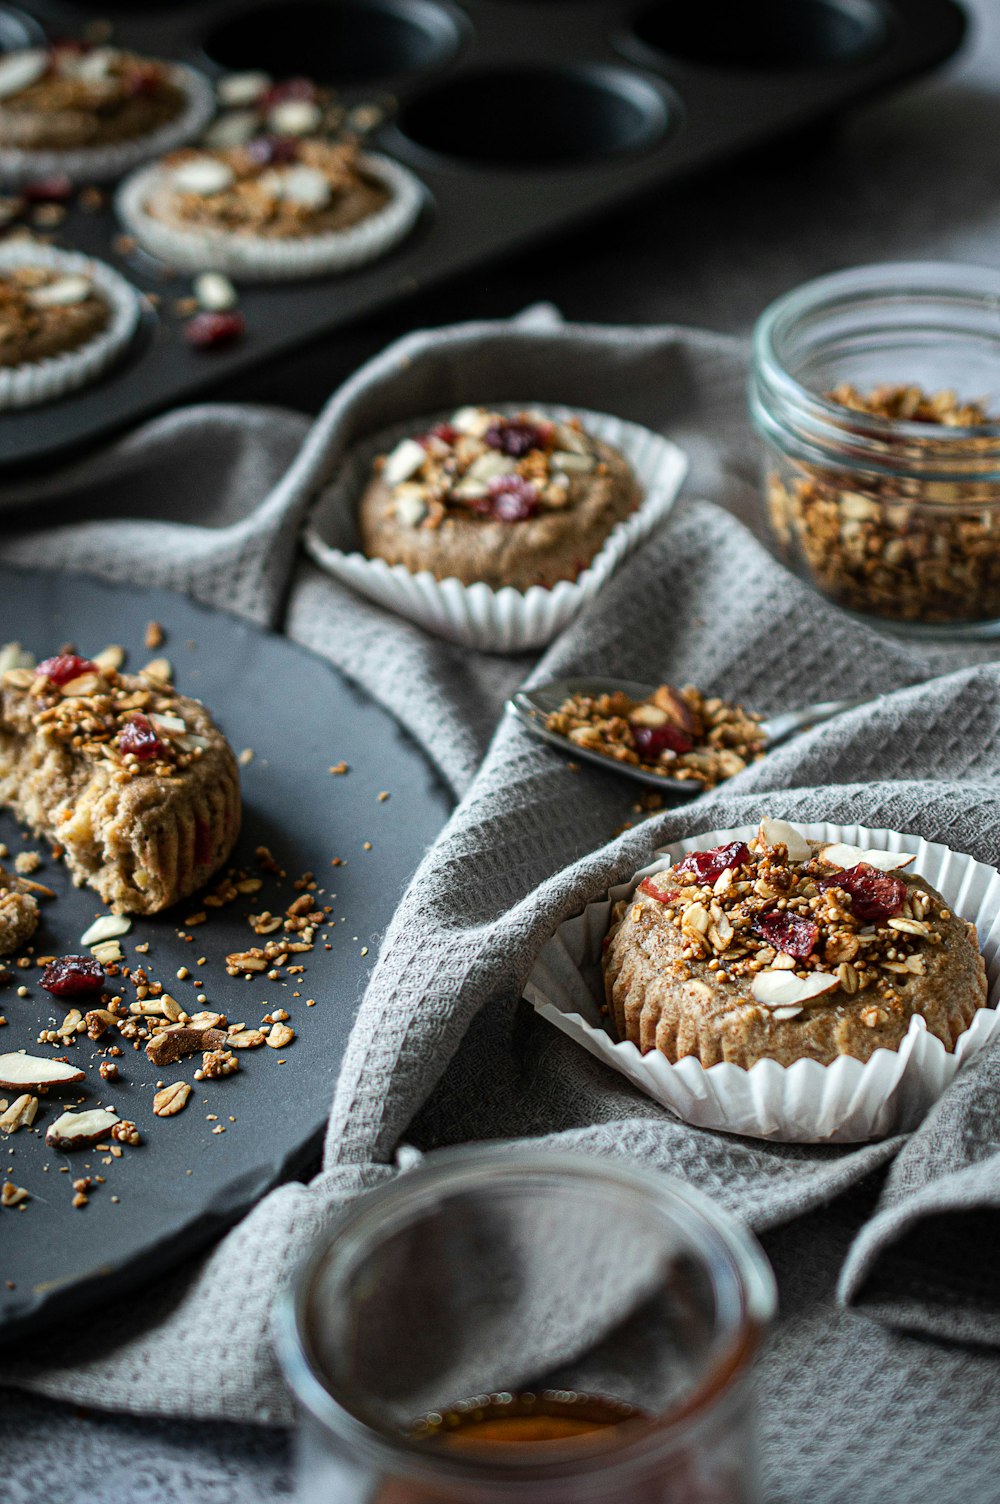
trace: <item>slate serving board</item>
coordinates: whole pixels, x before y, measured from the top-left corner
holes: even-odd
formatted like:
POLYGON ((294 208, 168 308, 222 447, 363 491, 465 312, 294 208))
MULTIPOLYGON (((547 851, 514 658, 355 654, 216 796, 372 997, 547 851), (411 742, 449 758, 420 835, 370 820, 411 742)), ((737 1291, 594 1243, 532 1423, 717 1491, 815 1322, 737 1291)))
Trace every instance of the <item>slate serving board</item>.
MULTIPOLYGON (((0 1138, 0 1178, 29 1189, 25 1210, 0 1209, 0 1341, 84 1309, 167 1272, 222 1232, 278 1182, 305 1170, 316 1155, 346 1039, 377 953, 379 940, 414 870, 450 812, 450 798, 417 747, 393 719, 318 657, 276 635, 166 592, 112 587, 87 578, 0 569, 0 642, 16 640, 40 658, 72 641, 84 654, 120 642, 134 671, 161 653, 172 659, 178 689, 205 701, 237 751, 252 747, 255 757, 242 771, 245 825, 232 864, 264 878, 263 890, 210 913, 206 925, 181 929, 181 922, 203 906, 196 898, 161 916, 136 919, 122 943, 128 965, 141 964, 193 1013, 198 991, 231 1021, 256 1026, 271 1009, 285 1007, 297 1037, 285 1050, 242 1050, 239 1073, 217 1082, 193 1082, 201 1054, 159 1070, 123 1039, 119 1083, 103 1083, 97 1069, 111 1035, 94 1044, 84 1034, 67 1050, 36 1044, 39 1030, 59 1024, 70 1006, 40 990, 35 966, 0 988, 0 1051, 66 1055, 87 1072, 87 1106, 106 1101, 138 1125, 144 1142, 107 1166, 94 1149, 61 1154, 45 1147, 44 1127, 80 1097, 80 1087, 47 1093, 33 1129, 0 1138), (325 892, 316 899, 332 907, 326 942, 301 958, 306 972, 278 983, 227 975, 225 954, 262 943, 248 927, 247 912, 281 911, 298 895, 291 882, 310 869, 325 892), (166 1120, 152 1115, 155 1081, 188 1080, 195 1088, 183 1112, 166 1120), (99 1173, 107 1177, 80 1210, 72 1207, 72 1180, 99 1173), (254 850, 266 844, 288 873, 284 882, 259 870, 254 850), (166 627, 167 642, 154 652, 144 646, 145 628, 152 619, 166 627), (335 777, 327 769, 343 759, 351 771, 335 777), (189 982, 175 977, 181 965, 193 972, 189 982), (148 940, 148 957, 134 949, 148 940)), ((34 878, 54 889, 35 939, 35 955, 80 953, 80 937, 103 905, 90 889, 75 889, 45 843, 30 838, 7 812, 0 812, 0 838, 14 855, 23 849, 41 851, 45 862, 34 878)))

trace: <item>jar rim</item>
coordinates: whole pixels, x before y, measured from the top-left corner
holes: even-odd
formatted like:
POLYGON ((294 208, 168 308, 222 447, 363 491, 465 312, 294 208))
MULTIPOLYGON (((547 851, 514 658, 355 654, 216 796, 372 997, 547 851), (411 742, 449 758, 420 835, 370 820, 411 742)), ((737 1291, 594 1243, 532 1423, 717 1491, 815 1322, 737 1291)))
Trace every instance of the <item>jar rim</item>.
POLYGON ((522 1465, 497 1477, 495 1458, 486 1464, 474 1457, 428 1450, 415 1441, 382 1431, 345 1406, 322 1376, 306 1338, 306 1318, 313 1285, 336 1242, 353 1231, 375 1225, 388 1200, 434 1203, 451 1192, 497 1182, 497 1178, 547 1173, 592 1182, 605 1181, 654 1195, 708 1232, 731 1262, 740 1297, 740 1311, 731 1336, 676 1411, 634 1428, 630 1442, 573 1458, 572 1465, 591 1476, 625 1467, 643 1466, 698 1431, 746 1372, 777 1303, 773 1271, 752 1234, 700 1192, 660 1172, 578 1152, 530 1148, 510 1153, 478 1145, 438 1151, 419 1167, 367 1193, 344 1210, 307 1255, 277 1305, 275 1315, 276 1346, 285 1376, 297 1399, 323 1429, 381 1462, 386 1468, 405 1466, 414 1475, 463 1477, 481 1483, 560 1481, 569 1458, 565 1455, 522 1465))
POLYGON ((833 433, 879 444, 889 438, 949 449, 958 441, 996 441, 1000 447, 1000 418, 978 425, 930 425, 926 422, 890 418, 855 411, 810 390, 791 373, 782 357, 782 341, 796 325, 811 315, 843 305, 891 295, 900 300, 921 298, 979 302, 997 318, 998 362, 1000 358, 1000 270, 973 264, 927 261, 887 262, 852 267, 813 279, 773 299, 758 318, 752 334, 752 360, 755 385, 772 400, 789 410, 815 435, 833 433))

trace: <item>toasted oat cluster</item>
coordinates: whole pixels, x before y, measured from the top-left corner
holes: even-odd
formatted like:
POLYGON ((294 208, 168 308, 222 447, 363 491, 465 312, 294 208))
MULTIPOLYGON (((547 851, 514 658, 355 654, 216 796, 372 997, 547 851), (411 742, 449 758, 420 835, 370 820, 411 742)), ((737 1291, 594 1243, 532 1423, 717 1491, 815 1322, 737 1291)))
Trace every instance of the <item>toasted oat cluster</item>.
POLYGON ((238 770, 232 751, 203 705, 174 691, 165 663, 149 665, 142 675, 123 675, 109 663, 63 653, 32 668, 12 667, 0 679, 0 798, 24 823, 60 846, 76 883, 91 885, 118 912, 157 912, 191 893, 212 875, 231 852, 241 824, 238 770))
POLYGON ((164 158, 161 181, 146 203, 150 215, 179 229, 217 231, 272 240, 295 239, 344 230, 384 208, 390 195, 384 185, 366 172, 354 142, 330 142, 324 139, 262 136, 232 148, 179 150, 164 158))
POLYGON ((78 348, 100 333, 109 324, 109 307, 88 277, 78 273, 68 274, 45 267, 27 264, 5 268, 0 274, 0 367, 11 368, 52 357, 78 348))
POLYGON ((877 1047, 898 1048, 915 1013, 950 1048, 986 998, 985 971, 973 927, 953 914, 939 894, 918 877, 905 872, 912 856, 809 841, 785 821, 764 819, 755 838, 692 853, 672 867, 643 879, 631 900, 617 904, 605 950, 604 970, 608 1001, 619 1035, 646 1050, 657 1048, 674 1060, 695 1053, 706 1066, 725 1059, 748 1067, 765 1056, 786 1064, 803 1057, 828 1063, 842 1053, 866 1060, 877 1047))
POLYGON ((757 715, 717 697, 706 697, 693 685, 677 690, 664 684, 645 700, 633 700, 621 691, 597 696, 573 695, 546 718, 546 729, 565 736, 577 745, 642 768, 712 788, 743 770, 750 762, 761 759, 767 748, 757 715))
POLYGON ((117 48, 66 41, 47 48, 27 49, 6 53, 0 63, 0 145, 32 150, 67 149, 109 145, 143 136, 174 120, 186 105, 184 91, 176 84, 169 64, 117 48))
POLYGON ((37 926, 39 914, 37 901, 28 890, 28 884, 6 872, 0 865, 0 956, 11 954, 30 940, 37 926))
POLYGON ((928 394, 914 385, 882 386, 864 395, 845 383, 825 395, 845 409, 887 421, 926 424, 927 437, 887 433, 887 462, 890 467, 894 448, 902 464, 919 465, 922 455, 948 459, 969 480, 926 481, 890 473, 862 475, 802 465, 769 475, 767 487, 769 515, 779 542, 788 553, 799 556, 819 589, 848 608, 904 621, 936 623, 990 619, 1000 614, 1000 492, 985 472, 992 469, 992 442, 969 436, 946 436, 944 430, 977 426, 994 421, 979 401, 961 401, 952 390, 928 394))

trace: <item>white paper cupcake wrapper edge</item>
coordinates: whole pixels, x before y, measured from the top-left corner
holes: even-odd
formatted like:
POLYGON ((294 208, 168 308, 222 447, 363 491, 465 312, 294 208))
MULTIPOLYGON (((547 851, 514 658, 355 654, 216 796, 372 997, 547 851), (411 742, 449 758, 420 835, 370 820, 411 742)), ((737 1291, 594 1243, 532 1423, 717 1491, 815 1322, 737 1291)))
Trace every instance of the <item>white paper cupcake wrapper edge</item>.
POLYGON ((48 401, 92 382, 122 354, 134 336, 140 317, 140 295, 124 278, 104 263, 79 253, 65 251, 31 242, 12 242, 0 247, 0 268, 26 264, 47 267, 67 273, 82 273, 90 277, 110 307, 111 317, 107 327, 85 344, 73 350, 14 368, 0 368, 0 411, 23 408, 48 401))
POLYGON ((811 839, 912 853, 917 857, 912 867, 943 895, 956 913, 976 924, 988 978, 988 1007, 979 1010, 951 1053, 927 1030, 923 1018, 914 1018, 899 1051, 879 1050, 866 1062, 843 1056, 829 1066, 805 1059, 787 1067, 767 1059, 748 1070, 726 1062, 706 1068, 691 1056, 673 1064, 655 1050, 644 1056, 632 1042, 616 1042, 605 1026, 600 957, 613 903, 630 894, 645 875, 672 864, 689 851, 709 848, 753 835, 755 827, 705 833, 664 848, 658 860, 560 926, 540 954, 523 993, 540 1014, 681 1119, 696 1126, 776 1141, 845 1143, 865 1141, 914 1128, 964 1064, 998 1036, 1000 1018, 1000 876, 995 869, 921 837, 856 825, 794 823, 811 839))
POLYGON ((359 157, 360 164, 388 188, 392 197, 382 209, 347 229, 298 239, 274 240, 219 231, 186 231, 166 224, 147 213, 145 206, 163 168, 156 164, 137 170, 120 186, 114 203, 121 223, 148 251, 181 272, 199 273, 209 270, 258 281, 280 281, 343 272, 377 259, 408 234, 417 221, 427 197, 426 188, 412 172, 386 157, 367 153, 359 157))
POLYGON ((0 146, 0 177, 6 184, 19 185, 65 174, 76 186, 114 181, 140 164, 174 149, 199 136, 216 113, 214 90, 209 80, 196 70, 184 64, 171 64, 171 75, 187 94, 187 104, 178 117, 152 132, 132 140, 99 147, 32 150, 0 146))
POLYGON ((533 586, 522 592, 509 587, 496 590, 482 582, 466 585, 453 577, 438 581, 428 570, 414 573, 402 566, 367 558, 358 549, 356 517, 358 505, 376 455, 390 451, 398 440, 447 416, 443 413, 398 423, 358 444, 347 456, 331 482, 322 491, 305 529, 304 542, 311 557, 326 571, 381 606, 398 613, 444 639, 472 648, 502 653, 515 653, 543 646, 552 640, 601 589, 625 557, 663 523, 673 506, 687 470, 687 457, 675 444, 641 425, 582 409, 529 401, 495 404, 498 411, 511 413, 531 407, 559 421, 578 415, 589 433, 623 453, 645 493, 639 509, 617 525, 585 571, 574 581, 561 581, 551 588, 533 586))

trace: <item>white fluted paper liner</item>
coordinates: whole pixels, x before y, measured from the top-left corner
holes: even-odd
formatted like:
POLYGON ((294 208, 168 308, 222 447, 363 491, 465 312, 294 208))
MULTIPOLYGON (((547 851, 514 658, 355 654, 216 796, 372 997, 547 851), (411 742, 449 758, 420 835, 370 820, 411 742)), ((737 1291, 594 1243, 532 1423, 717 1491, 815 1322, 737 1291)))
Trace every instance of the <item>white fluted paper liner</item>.
POLYGON ((17 186, 58 176, 66 176, 77 186, 114 181, 141 164, 192 141, 202 134, 215 113, 216 104, 212 83, 195 69, 183 64, 170 64, 169 77, 185 92, 186 104, 178 116, 155 130, 136 138, 108 145, 60 150, 50 148, 35 150, 6 146, 0 147, 0 181, 9 186, 17 186))
POLYGON ((19 241, 0 246, 0 274, 7 267, 22 265, 40 266, 68 274, 83 274, 90 278, 111 311, 107 326, 86 343, 72 350, 11 368, 0 368, 0 411, 23 408, 51 400, 92 382, 122 354, 134 336, 139 321, 141 305, 140 295, 123 277, 104 263, 84 255, 30 242, 19 241))
POLYGON ((467 585, 455 578, 439 580, 428 571, 412 572, 404 566, 366 557, 359 548, 357 512, 376 455, 390 452, 398 440, 446 419, 447 413, 414 418, 382 431, 355 447, 320 496, 305 529, 305 547, 319 565, 351 588, 446 640, 485 651, 515 653, 540 647, 551 641, 599 591, 628 554, 667 518, 688 469, 687 456, 672 442, 638 424, 584 409, 527 401, 495 404, 495 410, 508 415, 532 408, 559 422, 578 416, 589 434, 621 452, 630 465, 645 495, 640 507, 616 526, 590 564, 574 581, 558 581, 553 587, 531 586, 524 592, 508 586, 497 590, 482 582, 467 585))
POLYGON ((146 206, 166 170, 157 164, 138 170, 121 185, 116 196, 116 211, 125 229, 136 237, 143 248, 181 272, 198 273, 208 270, 257 281, 283 281, 344 272, 377 259, 408 234, 417 221, 427 196, 425 187, 412 172, 384 156, 367 153, 359 156, 359 165, 389 191, 390 199, 383 208, 346 229, 297 238, 272 239, 212 229, 184 230, 149 215, 146 206))
POLYGON ((562 925, 542 951, 523 994, 545 1018, 683 1120, 697 1126, 764 1139, 793 1142, 859 1142, 914 1128, 962 1067, 997 1036, 1000 1019, 996 1009, 1000 988, 1000 876, 995 869, 917 836, 853 825, 795 823, 809 839, 915 854, 910 870, 921 875, 942 894, 954 912, 976 924, 988 978, 988 1007, 980 1010, 952 1053, 915 1017, 899 1051, 879 1050, 865 1063, 845 1056, 827 1066, 805 1059, 786 1067, 767 1059, 747 1069, 725 1062, 706 1068, 691 1056, 673 1064, 655 1050, 644 1056, 633 1043, 615 1041, 601 1009, 604 999, 601 969, 602 943, 609 927, 612 904, 630 895, 645 876, 675 863, 686 853, 752 837, 756 827, 706 833, 664 848, 661 858, 562 925))

